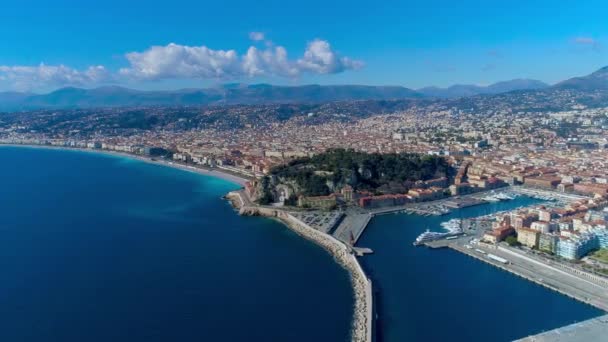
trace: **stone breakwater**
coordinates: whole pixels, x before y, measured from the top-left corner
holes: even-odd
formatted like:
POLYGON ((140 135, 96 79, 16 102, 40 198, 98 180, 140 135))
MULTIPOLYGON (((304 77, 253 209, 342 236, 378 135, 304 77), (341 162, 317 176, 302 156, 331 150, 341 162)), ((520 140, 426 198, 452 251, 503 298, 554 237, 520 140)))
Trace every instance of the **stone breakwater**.
POLYGON ((314 229, 304 223, 287 212, 277 209, 253 206, 238 206, 245 203, 238 192, 231 192, 226 197, 238 208, 241 215, 260 216, 275 218, 279 220, 296 233, 314 242, 328 251, 342 267, 348 271, 350 275, 351 283, 354 293, 354 310, 351 337, 351 341, 356 342, 372 342, 372 287, 371 282, 365 274, 355 256, 351 253, 349 248, 341 242, 329 235, 314 229))

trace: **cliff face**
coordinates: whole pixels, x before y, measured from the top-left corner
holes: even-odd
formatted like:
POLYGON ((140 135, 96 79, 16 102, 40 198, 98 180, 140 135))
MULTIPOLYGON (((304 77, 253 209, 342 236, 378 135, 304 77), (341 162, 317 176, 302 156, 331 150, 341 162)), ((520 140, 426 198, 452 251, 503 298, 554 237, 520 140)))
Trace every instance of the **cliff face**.
POLYGON ((250 189, 248 193, 252 201, 261 204, 268 204, 272 202, 283 202, 294 195, 299 195, 301 191, 296 180, 289 179, 275 176, 269 176, 252 182, 250 189))

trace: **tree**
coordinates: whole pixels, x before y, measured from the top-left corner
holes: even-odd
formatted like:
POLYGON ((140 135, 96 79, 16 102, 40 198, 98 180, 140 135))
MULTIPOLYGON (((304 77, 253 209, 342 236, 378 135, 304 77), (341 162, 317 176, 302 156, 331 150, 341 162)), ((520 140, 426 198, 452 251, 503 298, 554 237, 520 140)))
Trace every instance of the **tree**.
POLYGON ((331 149, 324 153, 309 157, 301 158, 290 161, 287 165, 283 165, 273 168, 271 174, 284 181, 289 180, 297 182, 301 194, 308 196, 328 195, 329 190, 326 184, 330 180, 337 188, 348 184, 360 190, 376 191, 380 189, 393 189, 390 185, 412 183, 418 181, 447 176, 448 165, 444 157, 424 155, 413 153, 396 153, 386 154, 357 152, 351 149, 331 149))
POLYGON ((269 188, 270 184, 270 179, 268 176, 264 176, 261 180, 262 190, 262 194, 258 200, 259 204, 264 205, 266 205, 272 203, 273 199, 272 193, 271 192, 269 188))
POLYGON ((297 206, 298 201, 298 197, 294 194, 291 194, 288 198, 284 200, 284 205, 289 206, 297 206))
POLYGON ((508 245, 513 247, 515 246, 519 246, 520 244, 517 240, 517 238, 516 237, 511 235, 512 236, 508 236, 505 240, 506 241, 508 245))

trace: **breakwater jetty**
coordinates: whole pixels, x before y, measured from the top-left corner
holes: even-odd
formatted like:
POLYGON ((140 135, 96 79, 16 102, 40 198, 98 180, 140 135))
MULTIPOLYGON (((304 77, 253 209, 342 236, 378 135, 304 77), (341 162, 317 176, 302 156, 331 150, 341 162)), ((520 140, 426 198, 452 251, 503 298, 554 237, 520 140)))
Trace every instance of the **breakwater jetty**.
POLYGON ((356 342, 372 342, 373 338, 373 306, 372 283, 363 270, 355 256, 351 247, 332 236, 311 227, 288 212, 277 208, 266 207, 251 205, 247 198, 239 191, 235 191, 230 193, 226 196, 239 211, 240 215, 258 216, 262 216, 276 219, 282 222, 293 231, 302 236, 312 241, 328 251, 342 267, 349 272, 354 294, 354 310, 351 337, 351 341, 356 342))
MULTIPOLYGON (((479 193, 458 197, 456 202, 451 198, 429 202, 413 203, 398 207, 367 209, 352 207, 340 212, 341 219, 331 228, 325 230, 314 228, 302 218, 313 215, 324 216, 319 212, 305 213, 296 209, 292 213, 279 207, 261 206, 251 203, 247 195, 237 190, 229 196, 242 215, 258 215, 279 219, 295 232, 313 241, 330 252, 343 267, 350 273, 355 294, 355 310, 353 320, 352 341, 372 341, 373 303, 370 279, 366 276, 355 256, 357 252, 354 246, 374 216, 400 212, 415 213, 427 216, 434 215, 447 203, 455 202, 453 210, 488 202, 482 199, 484 194, 479 193)), ((482 244, 470 245, 473 235, 464 235, 453 239, 433 241, 427 244, 431 248, 448 247, 579 301, 608 312, 608 284, 600 278, 591 277, 587 274, 577 274, 576 270, 564 268, 559 264, 550 265, 543 261, 507 248, 482 244)), ((542 199, 550 199, 556 202, 568 202, 580 198, 569 194, 557 195, 536 190, 512 186, 509 190, 515 193, 542 199)), ((478 228, 476 233, 482 232, 478 228)))

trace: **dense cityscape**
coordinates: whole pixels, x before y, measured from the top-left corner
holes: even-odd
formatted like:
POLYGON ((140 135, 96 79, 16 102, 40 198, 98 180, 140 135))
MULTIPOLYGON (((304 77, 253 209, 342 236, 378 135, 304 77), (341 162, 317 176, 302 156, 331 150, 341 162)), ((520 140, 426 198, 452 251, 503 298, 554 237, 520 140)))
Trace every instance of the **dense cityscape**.
MULTIPOLYGON (((515 213, 486 234, 486 239, 496 243, 516 233, 518 243, 569 260, 578 260, 591 252, 608 247, 606 228, 607 213, 602 211, 608 195, 608 107, 588 107, 575 92, 560 91, 548 95, 528 95, 532 99, 520 109, 509 106, 515 99, 526 98, 526 93, 456 100, 395 101, 335 102, 311 105, 241 105, 224 107, 190 108, 176 107, 52 110, 5 114, 0 120, 0 135, 4 144, 44 145, 104 150, 170 158, 177 162, 222 169, 255 179, 270 174, 273 167, 284 165, 296 158, 311 157, 336 148, 352 149, 360 152, 385 154, 409 152, 445 158, 453 173, 437 179, 410 179, 407 185, 387 186, 378 193, 355 187, 353 195, 352 184, 334 184, 320 197, 304 196, 285 186, 281 194, 274 193, 270 200, 304 204, 308 207, 335 208, 339 201, 356 204, 364 208, 374 208, 426 201, 496 189, 509 185, 517 185, 588 196, 591 201, 572 206, 515 213), (539 97, 562 110, 538 109, 539 97)), ((588 267, 599 272, 608 273, 605 263, 592 261, 588 267)))
POLYGON ((284 2, 138 1, 90 3, 70 0, 32 1, 0 5, 0 37, 5 48, 0 56, 0 204, 0 257, 3 279, 0 283, 0 341, 123 342, 211 341, 364 342, 439 341, 496 342, 573 342, 608 341, 608 30, 604 2, 597 0, 573 3, 543 0, 528 2, 425 1, 372 2, 359 0, 284 2))
MULTIPOLYGON (((566 193, 575 193, 589 196, 602 206, 608 193, 608 107, 588 107, 577 93, 559 91, 544 95, 519 93, 458 100, 395 101, 391 104, 375 101, 334 102, 308 105, 244 105, 200 108, 176 107, 50 110, 4 114, 0 120, 0 135, 3 143, 84 148, 166 157, 182 163, 219 168, 257 179, 269 174, 274 166, 284 165, 295 158, 311 157, 332 149, 345 148, 367 153, 387 154, 409 152, 443 157, 455 172, 447 178, 390 188, 375 194, 357 189, 349 199, 364 207, 380 207, 441 198, 448 195, 461 195, 518 184, 566 193), (540 97, 561 110, 537 109, 540 97), (521 110, 508 105, 523 96, 531 98, 528 104, 522 101, 521 110)), ((606 238, 597 238, 606 228, 605 217, 585 206, 574 208, 556 208, 538 215, 526 214, 522 224, 518 216, 512 219, 520 241, 530 247, 551 246, 547 251, 571 260, 579 259, 599 246, 606 247, 606 238)), ((345 183, 339 188, 332 186, 330 190, 341 196, 345 183)), ((497 235, 499 241, 508 235, 506 230, 497 235)))
MULTIPOLYGON (((608 269, 606 254, 608 247, 608 212, 602 209, 608 204, 608 107, 590 107, 565 94, 559 93, 569 105, 557 110, 506 110, 503 106, 505 94, 496 99, 479 97, 473 109, 467 110, 443 100, 397 101, 392 105, 372 101, 338 102, 314 105, 246 105, 200 108, 175 107, 49 110, 5 114, 0 120, 0 142, 7 144, 38 145, 128 153, 181 164, 225 171, 250 179, 245 192, 253 202, 264 198, 263 204, 278 203, 286 208, 332 210, 354 206, 371 211, 395 208, 498 190, 512 185, 581 197, 555 205, 526 208, 493 217, 492 225, 477 233, 479 244, 507 244, 508 248, 522 248, 544 254, 546 258, 605 282, 608 269), (305 185, 281 178, 279 168, 301 160, 322 156, 338 148, 374 156, 410 153, 444 160, 449 167, 444 174, 410 175, 384 180, 381 187, 371 188, 344 178, 335 182, 323 179, 313 191, 310 184, 323 172, 332 175, 341 168, 330 170, 316 164, 305 185), (484 113, 479 113, 479 102, 493 103, 484 113), (273 179, 271 188, 260 189, 265 179, 273 179)), ((339 227, 324 227, 321 231, 334 231, 337 238, 352 246, 364 227, 355 234, 339 227)), ((369 161, 354 167, 355 178, 371 181, 376 171, 367 170, 362 166, 369 161)), ((366 286, 359 284, 352 285, 363 292, 366 286)), ((330 221, 337 226, 341 220, 336 217, 330 221)), ((360 303, 360 312, 364 314, 366 306, 360 303)), ((363 336, 367 330, 354 328, 363 336)), ((501 262, 507 259, 491 254, 501 262)))

